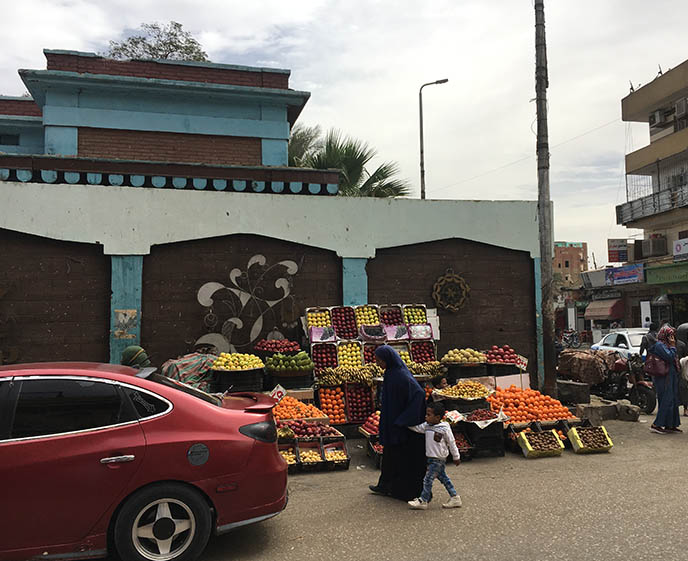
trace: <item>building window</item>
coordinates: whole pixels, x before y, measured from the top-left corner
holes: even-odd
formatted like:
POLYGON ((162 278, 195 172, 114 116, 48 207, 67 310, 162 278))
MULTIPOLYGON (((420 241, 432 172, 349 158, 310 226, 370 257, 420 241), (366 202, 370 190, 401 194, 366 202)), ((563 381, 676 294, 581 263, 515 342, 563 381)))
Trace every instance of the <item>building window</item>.
POLYGON ((569 268, 569 262, 567 259, 565 262, 565 268, 569 268))
POLYGON ((686 231, 680 231, 678 234, 678 239, 682 240, 688 238, 688 230, 684 230, 686 231))
POLYGON ((558 263, 558 268, 561 268, 561 263, 558 263))
POLYGON ((19 146, 19 135, 5 134, 0 134, 0 145, 8 145, 19 146))

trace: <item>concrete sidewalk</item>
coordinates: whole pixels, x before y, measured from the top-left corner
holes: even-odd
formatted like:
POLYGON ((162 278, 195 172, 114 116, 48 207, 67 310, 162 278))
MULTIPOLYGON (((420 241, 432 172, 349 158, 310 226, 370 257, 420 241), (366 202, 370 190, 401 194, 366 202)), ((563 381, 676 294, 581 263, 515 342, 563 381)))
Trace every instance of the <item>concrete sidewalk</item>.
POLYGON ((464 500, 464 508, 452 510, 440 508, 446 493, 439 483, 435 482, 435 500, 427 511, 409 511, 405 503, 369 494, 367 485, 376 482, 379 473, 365 454, 362 440, 348 441, 353 463, 349 471, 294 475, 290 479, 290 502, 285 512, 273 519, 212 540, 202 559, 206 561, 273 560, 401 561, 406 559, 435 561, 443 559, 512 561, 569 560, 644 560, 688 558, 688 534, 683 513, 688 500, 685 481, 688 470, 688 434, 656 435, 649 432, 651 417, 641 416, 641 423, 605 422, 615 446, 609 454, 576 455, 567 449, 561 457, 530 460, 509 452, 505 458, 477 458, 458 467, 448 465, 448 472, 464 500))

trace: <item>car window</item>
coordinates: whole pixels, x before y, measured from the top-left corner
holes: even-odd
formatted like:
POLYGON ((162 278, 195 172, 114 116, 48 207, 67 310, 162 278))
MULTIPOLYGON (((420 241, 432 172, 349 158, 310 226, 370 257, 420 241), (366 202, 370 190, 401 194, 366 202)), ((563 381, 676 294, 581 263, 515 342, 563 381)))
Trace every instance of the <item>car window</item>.
POLYGON ((222 405, 222 400, 212 395, 193 387, 178 381, 156 373, 152 373, 147 379, 161 384, 168 387, 178 390, 212 404, 220 406, 222 405))
POLYGON ((128 387, 123 389, 132 402, 135 409, 140 418, 145 418, 160 414, 170 409, 170 405, 165 401, 145 392, 128 387))
POLYGON ((636 333, 638 334, 630 334, 629 336, 631 344, 631 346, 635 347, 639 347, 645 334, 641 333, 636 333))
POLYGON ((129 421, 135 420, 133 413, 115 385, 88 380, 80 380, 51 378, 22 381, 9 438, 23 438, 64 433, 110 426, 129 421))
POLYGON ((616 341, 617 337, 617 334, 608 334, 603 340, 601 344, 605 346, 615 346, 616 341))
POLYGON ((623 344, 627 349, 628 347, 628 342, 625 336, 620 334, 617 339, 616 344, 615 346, 618 347, 623 344))

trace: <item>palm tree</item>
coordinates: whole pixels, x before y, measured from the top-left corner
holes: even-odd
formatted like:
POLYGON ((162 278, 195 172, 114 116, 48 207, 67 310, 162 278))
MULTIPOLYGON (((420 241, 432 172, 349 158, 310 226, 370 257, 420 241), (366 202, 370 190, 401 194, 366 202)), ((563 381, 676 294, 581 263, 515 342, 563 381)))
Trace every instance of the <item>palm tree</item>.
POLYGON ((289 144, 289 157, 290 165, 320 169, 340 169, 339 194, 345 196, 392 197, 407 196, 410 192, 409 183, 395 177, 399 172, 399 166, 393 162, 384 162, 371 173, 365 168, 376 155, 376 151, 365 142, 342 135, 339 131, 332 129, 326 135, 324 141, 319 140, 319 127, 296 127, 293 132, 289 144), (317 135, 312 134, 317 131, 317 135))

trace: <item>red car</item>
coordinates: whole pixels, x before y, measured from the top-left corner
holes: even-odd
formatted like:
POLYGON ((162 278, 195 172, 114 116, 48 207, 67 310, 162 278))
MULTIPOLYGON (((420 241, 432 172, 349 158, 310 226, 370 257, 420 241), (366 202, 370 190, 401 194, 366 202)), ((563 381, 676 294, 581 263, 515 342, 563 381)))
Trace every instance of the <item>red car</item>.
POLYGON ((287 504, 287 467, 277 450, 272 398, 257 394, 233 394, 221 399, 166 378, 148 368, 140 371, 127 367, 89 363, 47 363, 0 367, 0 512, 0 560, 21 560, 31 558, 71 560, 101 557, 116 551, 124 561, 191 561, 200 555, 213 532, 217 534, 277 515, 287 504))

